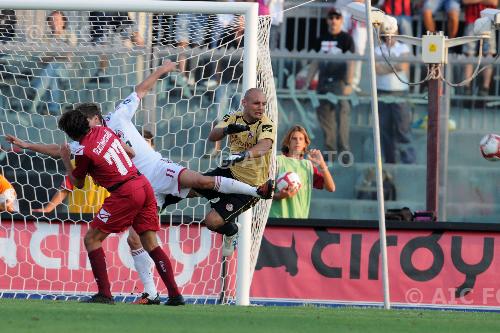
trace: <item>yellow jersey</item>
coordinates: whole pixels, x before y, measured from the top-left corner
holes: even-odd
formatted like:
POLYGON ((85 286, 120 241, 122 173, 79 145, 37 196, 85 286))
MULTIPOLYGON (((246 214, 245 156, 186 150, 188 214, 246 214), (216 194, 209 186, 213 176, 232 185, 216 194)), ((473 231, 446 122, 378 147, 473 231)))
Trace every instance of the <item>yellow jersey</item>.
MULTIPOLYGON (((220 123, 215 127, 223 128, 231 124, 241 124, 250 126, 250 130, 243 132, 229 135, 229 145, 231 153, 237 153, 245 151, 256 145, 258 141, 265 139, 271 139, 274 143, 276 136, 276 129, 274 123, 265 115, 259 120, 251 124, 246 122, 243 118, 243 110, 232 114, 225 115, 220 123)), ((241 162, 237 163, 230 168, 232 175, 238 180, 253 186, 258 186, 262 184, 268 179, 272 149, 270 149, 267 153, 257 158, 248 158, 241 162)))
POLYGON ((74 187, 67 176, 61 185, 62 189, 70 191, 67 199, 68 209, 68 213, 89 213, 96 214, 102 206, 103 202, 110 194, 106 189, 94 183, 93 179, 88 174, 85 178, 84 186, 80 189, 74 187))

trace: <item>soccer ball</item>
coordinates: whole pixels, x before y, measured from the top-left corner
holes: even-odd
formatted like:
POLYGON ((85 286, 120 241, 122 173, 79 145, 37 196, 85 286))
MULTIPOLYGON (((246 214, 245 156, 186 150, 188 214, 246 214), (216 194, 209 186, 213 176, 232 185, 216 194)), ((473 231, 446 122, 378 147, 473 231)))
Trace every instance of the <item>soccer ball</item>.
POLYGON ((482 156, 486 159, 490 161, 499 161, 500 159, 500 151, 499 153, 500 145, 500 136, 495 134, 488 134, 481 139, 480 144, 480 149, 482 156))
POLYGON ((289 190, 294 189, 302 187, 301 186, 301 182, 300 178, 298 174, 294 172, 285 172, 278 176, 278 178, 276 184, 278 191, 280 191, 286 188, 291 189, 289 190))

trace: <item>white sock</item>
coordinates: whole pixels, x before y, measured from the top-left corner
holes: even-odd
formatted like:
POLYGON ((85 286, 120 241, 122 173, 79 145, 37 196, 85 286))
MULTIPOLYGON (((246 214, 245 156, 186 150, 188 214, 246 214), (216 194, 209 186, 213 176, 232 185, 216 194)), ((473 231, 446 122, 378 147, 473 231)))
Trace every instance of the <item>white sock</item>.
POLYGON ((142 248, 131 251, 134 262, 134 266, 139 275, 140 279, 143 284, 145 293, 148 293, 150 299, 154 299, 158 293, 154 283, 152 270, 153 262, 148 253, 142 248))
POLYGON ((215 185, 214 190, 215 190, 221 193, 227 194, 232 193, 249 195, 255 197, 260 197, 257 193, 256 188, 247 184, 234 179, 218 176, 215 177, 215 185))

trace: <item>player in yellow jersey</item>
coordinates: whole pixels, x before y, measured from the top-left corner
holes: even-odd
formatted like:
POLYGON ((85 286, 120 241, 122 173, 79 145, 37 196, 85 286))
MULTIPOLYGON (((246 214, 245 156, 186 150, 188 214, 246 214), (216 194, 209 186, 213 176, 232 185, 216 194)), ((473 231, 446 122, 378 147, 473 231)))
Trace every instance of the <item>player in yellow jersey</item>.
MULTIPOLYGON (((222 121, 211 131, 208 137, 209 141, 219 141, 229 134, 229 146, 231 154, 224 162, 222 166, 205 174, 211 176, 221 176, 235 179, 253 186, 264 183, 268 178, 273 143, 276 137, 276 128, 273 122, 264 114, 266 105, 266 97, 260 89, 252 88, 247 91, 242 101, 243 110, 224 116, 222 121)), ((234 241, 238 231, 238 227, 234 220, 239 215, 256 204, 261 199, 241 194, 224 194, 211 190, 203 190, 193 189, 198 193, 209 199, 220 198, 217 202, 211 204, 212 210, 205 216, 205 224, 211 230, 224 235, 223 256, 230 256, 234 251, 234 241)))
POLYGON ((32 209, 33 212, 50 213, 67 198, 68 212, 71 213, 87 213, 96 214, 100 209, 105 198, 110 195, 106 189, 95 184, 93 180, 90 176, 86 176, 84 185, 81 189, 75 188, 73 186, 66 175, 58 190, 51 199, 44 207, 37 209, 32 209))

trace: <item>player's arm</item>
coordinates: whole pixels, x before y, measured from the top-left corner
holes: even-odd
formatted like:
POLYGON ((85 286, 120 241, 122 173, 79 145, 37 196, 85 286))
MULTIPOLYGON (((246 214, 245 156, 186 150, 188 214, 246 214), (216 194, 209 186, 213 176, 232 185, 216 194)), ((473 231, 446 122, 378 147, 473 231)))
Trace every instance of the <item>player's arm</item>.
POLYGON ((242 161, 246 159, 253 158, 258 158, 266 154, 272 148, 273 140, 268 138, 265 138, 258 141, 256 145, 249 149, 245 151, 237 153, 233 153, 222 162, 222 167, 227 167, 233 165, 242 161))
POLYGON ((214 142, 219 141, 229 134, 236 134, 242 132, 247 131, 251 128, 245 124, 239 124, 235 123, 236 120, 234 116, 228 114, 223 117, 222 121, 217 126, 212 129, 208 136, 208 140, 214 142))
POLYGON ((248 154, 248 158, 258 158, 265 155, 266 154, 271 150, 273 142, 273 140, 266 138, 267 139, 262 139, 258 141, 256 145, 251 148, 247 150, 248 154))
POLYGON ((285 189, 284 187, 281 191, 274 193, 273 198, 273 200, 281 200, 285 199, 290 198, 296 195, 300 189, 299 187, 290 187, 292 188, 287 187, 285 189))
POLYGON ((71 152, 68 144, 65 144, 60 146, 60 155, 67 172, 67 175, 71 183, 78 188, 82 188, 84 185, 85 178, 76 177, 72 174, 75 168, 71 162, 71 152))
POLYGON ((336 187, 335 188, 335 183, 326 163, 320 150, 315 149, 311 149, 308 154, 308 158, 316 167, 323 178, 323 189, 324 189, 330 192, 334 192, 336 187))
POLYGON ((62 188, 60 188, 53 196, 49 202, 43 207, 38 209, 32 209, 32 212, 47 213, 49 213, 53 211, 56 207, 62 203, 69 193, 69 190, 62 188))
POLYGON ((135 151, 128 145, 122 141, 120 141, 122 146, 129 157, 132 159, 135 157, 135 151))
POLYGON ((153 87, 160 77, 167 73, 177 70, 177 64, 167 59, 163 64, 152 73, 143 81, 135 87, 135 91, 138 97, 141 99, 147 94, 149 90, 153 87))
POLYGON ((56 158, 60 158, 60 146, 56 144, 37 144, 22 140, 12 135, 7 134, 5 137, 8 142, 21 148, 44 154, 56 158))
POLYGON ((214 127, 211 131, 208 136, 208 140, 214 142, 222 140, 225 136, 224 133, 223 128, 218 127, 214 127))

